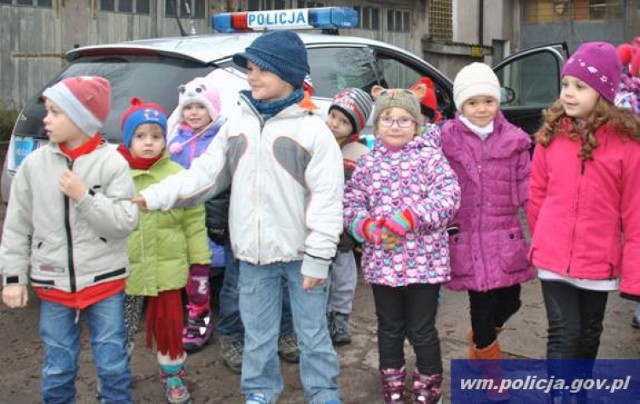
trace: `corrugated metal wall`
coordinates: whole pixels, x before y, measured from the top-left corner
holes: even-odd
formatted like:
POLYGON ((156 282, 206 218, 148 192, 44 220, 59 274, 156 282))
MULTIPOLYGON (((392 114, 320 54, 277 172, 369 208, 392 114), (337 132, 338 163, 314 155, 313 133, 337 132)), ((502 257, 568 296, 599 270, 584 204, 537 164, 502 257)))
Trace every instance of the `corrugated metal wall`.
MULTIPOLYGON (((150 15, 98 11, 99 0, 53 0, 51 8, 0 4, 0 99, 9 109, 20 109, 29 97, 38 92, 65 64, 64 53, 76 46, 110 43, 136 39, 171 36, 176 36, 180 34, 175 18, 164 17, 165 0, 151 1, 150 15)), ((370 38, 390 43, 417 54, 421 55, 421 38, 427 33, 426 0, 416 1, 407 0, 369 1, 328 0, 324 2, 324 6, 347 6, 378 7, 380 17, 380 29, 376 31, 361 29, 349 30, 348 35, 370 38), (387 10, 411 10, 411 33, 391 32, 387 29, 387 10)), ((209 23, 211 7, 219 5, 221 1, 207 0, 206 18, 195 21, 197 31, 201 33, 210 32, 209 23)), ((189 30, 188 20, 182 20, 183 29, 189 30)))
MULTIPOLYGON (((0 5, 0 90, 0 99, 7 108, 14 109, 21 108, 28 98, 41 89, 65 64, 64 53, 78 45, 99 44, 162 36, 175 36, 180 34, 175 18, 158 17, 164 14, 164 0, 151 1, 151 15, 130 14, 113 12, 99 12, 96 7, 100 0, 71 0, 59 1, 53 0, 52 8, 0 5)), ((198 32, 209 32, 209 18, 195 21, 198 32)), ((182 20, 183 27, 188 31, 188 20, 182 20)))

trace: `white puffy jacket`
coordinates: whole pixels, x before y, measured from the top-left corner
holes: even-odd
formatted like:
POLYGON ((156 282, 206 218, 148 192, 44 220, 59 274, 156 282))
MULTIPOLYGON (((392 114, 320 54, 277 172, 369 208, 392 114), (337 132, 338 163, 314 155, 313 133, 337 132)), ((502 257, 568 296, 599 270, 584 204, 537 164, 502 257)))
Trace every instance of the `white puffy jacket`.
POLYGON ((148 208, 152 210, 191 205, 202 202, 226 190, 231 185, 229 223, 232 248, 238 259, 260 265, 303 259, 302 274, 317 278, 326 278, 329 265, 336 252, 336 245, 343 228, 342 223, 343 167, 340 149, 331 132, 320 117, 296 105, 291 106, 264 122, 253 106, 241 96, 240 105, 210 144, 208 150, 193 161, 190 169, 172 176, 142 192, 148 208))

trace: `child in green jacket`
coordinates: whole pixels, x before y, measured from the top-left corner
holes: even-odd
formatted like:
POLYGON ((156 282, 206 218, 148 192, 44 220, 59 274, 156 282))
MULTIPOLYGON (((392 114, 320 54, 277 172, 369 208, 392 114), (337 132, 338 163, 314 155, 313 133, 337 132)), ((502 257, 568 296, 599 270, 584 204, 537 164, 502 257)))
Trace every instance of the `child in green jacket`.
MULTIPOLYGON (((138 226, 128 239, 131 273, 126 283, 125 318, 127 327, 129 353, 133 347, 132 338, 138 327, 144 301, 146 298, 146 344, 150 349, 155 338, 158 351, 157 355, 161 377, 165 385, 167 401, 171 403, 186 403, 191 399, 183 378, 186 374, 184 365, 186 357, 182 344, 182 331, 184 320, 181 298, 182 289, 186 286, 190 266, 208 267, 210 260, 203 204, 193 208, 141 212, 138 226)), ((124 112, 122 119, 123 144, 117 147, 129 164, 137 193, 184 168, 169 160, 166 145, 167 118, 160 105, 146 103, 134 98, 131 107, 124 112)))

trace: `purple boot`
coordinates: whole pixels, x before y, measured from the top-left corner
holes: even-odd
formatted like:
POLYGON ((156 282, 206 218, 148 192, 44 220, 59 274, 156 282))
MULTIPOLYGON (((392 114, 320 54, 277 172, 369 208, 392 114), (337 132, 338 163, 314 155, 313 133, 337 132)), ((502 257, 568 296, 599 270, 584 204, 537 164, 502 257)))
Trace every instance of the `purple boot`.
POLYGON ((442 381, 442 374, 438 374, 426 375, 421 373, 416 369, 413 374, 413 404, 435 404, 440 402, 442 391, 441 387, 442 381))
POLYGON ((404 366, 399 369, 390 368, 381 370, 381 378, 383 386, 384 398, 385 404, 395 404, 404 403, 405 382, 406 370, 404 366))
POLYGON ((211 339, 214 327, 210 305, 210 287, 209 274, 210 270, 208 266, 195 264, 190 267, 189 278, 186 289, 188 302, 187 306, 188 310, 188 314, 186 324, 183 330, 183 339, 182 337, 183 348, 188 352, 194 352, 204 347, 211 339))

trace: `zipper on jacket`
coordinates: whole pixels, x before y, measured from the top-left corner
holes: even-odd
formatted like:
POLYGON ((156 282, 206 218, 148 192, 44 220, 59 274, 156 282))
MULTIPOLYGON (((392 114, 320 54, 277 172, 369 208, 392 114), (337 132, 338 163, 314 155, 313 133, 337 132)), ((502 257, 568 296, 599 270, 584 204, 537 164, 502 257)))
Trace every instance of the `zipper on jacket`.
POLYGON ((484 205, 484 196, 483 175, 482 171, 486 153, 486 145, 485 141, 481 141, 482 143, 482 152, 480 164, 478 164, 478 172, 480 188, 480 209, 478 221, 479 228, 478 235, 479 235, 478 240, 480 247, 478 253, 482 262, 482 267, 484 274, 484 283, 481 287, 483 291, 487 289, 488 279, 484 255, 484 251, 482 243, 482 236, 479 234, 483 227, 482 225, 482 221, 484 205))
POLYGON ((571 234, 569 242, 570 242, 569 251, 569 256, 568 258, 569 262, 567 266, 566 275, 570 277, 570 265, 572 257, 573 251, 573 246, 575 235, 576 226, 578 214, 580 195, 582 180, 585 170, 585 160, 581 160, 581 169, 580 176, 576 179, 578 179, 576 194, 573 211, 572 226, 571 234))
MULTIPOLYGON (((74 293, 76 292, 77 288, 75 276, 75 271, 73 251, 73 243, 71 230, 70 215, 70 198, 66 195, 64 195, 64 208, 65 226, 67 241, 68 265, 69 269, 70 285, 71 292, 74 293)), ((72 170, 73 166, 73 160, 67 160, 67 165, 69 170, 72 170)))

